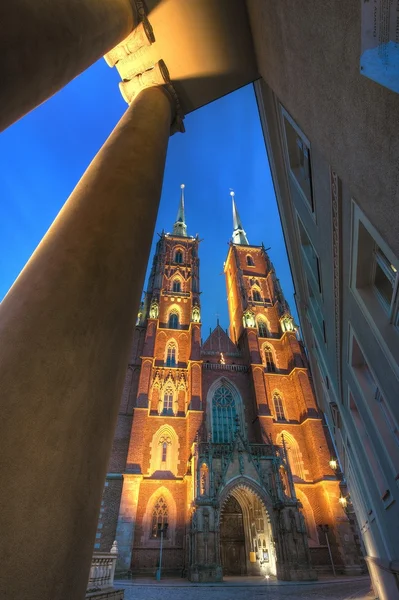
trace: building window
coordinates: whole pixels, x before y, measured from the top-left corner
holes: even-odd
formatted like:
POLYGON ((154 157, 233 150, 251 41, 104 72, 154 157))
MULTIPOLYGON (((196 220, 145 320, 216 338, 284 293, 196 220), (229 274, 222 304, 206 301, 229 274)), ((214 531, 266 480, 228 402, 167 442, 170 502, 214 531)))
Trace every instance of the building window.
POLYGON ((259 291, 260 290, 254 289, 253 288, 252 293, 253 301, 256 302, 261 302, 262 300, 261 295, 259 291))
POLYGON ((247 266, 254 266, 254 262, 252 256, 248 255, 247 255, 246 259, 247 263, 247 266))
MULTIPOLYGON (((382 445, 388 457, 388 460, 392 465, 395 477, 399 474, 399 427, 389 403, 386 399, 370 367, 356 338, 351 330, 351 357, 350 362, 354 376, 361 391, 364 404, 368 411, 371 418, 372 427, 378 434, 378 436, 371 435, 372 438, 376 437, 382 441, 382 445)), ((354 398, 351 402, 356 404, 354 398)))
POLYGON ((317 284, 319 290, 321 293, 321 280, 319 258, 301 221, 298 216, 299 239, 302 251, 310 271, 314 279, 317 284))
POLYGON ((166 462, 167 458, 167 449, 168 445, 166 441, 165 440, 162 444, 162 449, 161 462, 164 463, 166 462))
POLYGON ((312 212, 314 211, 313 199, 312 178, 311 167, 310 144, 285 110, 283 108, 283 118, 285 133, 289 166, 290 172, 301 190, 306 200, 308 205, 312 212))
POLYGON ((372 291, 391 322, 397 327, 399 323, 398 316, 398 285, 399 279, 397 267, 393 264, 393 260, 389 258, 374 240, 372 236, 363 223, 359 221, 358 226, 358 244, 356 278, 356 287, 361 290, 367 291, 367 288, 372 291))
POLYGON ((268 345, 264 347, 264 349, 265 363, 267 371, 275 373, 276 369, 272 348, 268 345))
POLYGON ((275 392, 273 395, 273 402, 277 421, 284 421, 286 420, 284 412, 283 404, 282 399, 279 393, 275 392))
POLYGON ((258 326, 258 333, 259 337, 264 337, 262 338, 268 337, 268 330, 265 322, 261 319, 259 319, 257 324, 258 326))
POLYGON ((238 418, 236 406, 232 393, 227 387, 221 386, 215 391, 212 402, 212 421, 213 443, 231 443, 234 439, 238 422, 238 418))
POLYGON ((168 508, 166 503, 162 495, 157 501, 154 507, 152 517, 152 524, 151 537, 156 538, 160 536, 160 530, 165 528, 168 524, 168 508))
POLYGON ((177 250, 175 253, 175 263, 182 264, 183 260, 183 254, 181 250, 177 250))
POLYGON ((180 280, 174 280, 173 282, 172 291, 175 292, 180 293, 181 291, 181 284, 180 280))
POLYGON ((177 313, 173 312, 174 313, 170 313, 168 323, 168 327, 171 329, 178 329, 179 325, 179 317, 177 313))
POLYGON ((176 367, 177 365, 177 357, 176 359, 177 349, 176 345, 174 342, 170 342, 167 347, 166 358, 166 366, 169 367, 176 367))
POLYGON ((353 227, 351 288, 373 331, 397 375, 399 374, 399 274, 399 261, 356 204, 353 201, 353 227))
POLYGON ((169 388, 164 392, 163 403, 163 413, 172 413, 173 407, 173 389, 169 388))

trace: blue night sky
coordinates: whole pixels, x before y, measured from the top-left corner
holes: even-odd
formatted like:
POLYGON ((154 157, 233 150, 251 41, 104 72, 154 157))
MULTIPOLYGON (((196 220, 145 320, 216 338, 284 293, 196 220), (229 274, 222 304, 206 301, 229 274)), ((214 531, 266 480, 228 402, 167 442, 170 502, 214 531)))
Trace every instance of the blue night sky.
MULTIPOLYGON (((215 325, 218 313, 222 327, 228 326, 225 284, 222 274, 232 230, 232 215, 229 188, 234 189, 239 212, 250 243, 256 245, 263 241, 273 262, 289 303, 294 310, 293 287, 253 89, 251 84, 187 116, 185 120, 186 134, 175 134, 170 140, 161 203, 155 232, 171 231, 177 212, 181 183, 185 183, 186 219, 190 236, 198 233, 202 241, 200 245, 203 337, 207 337, 210 327, 215 325)), ((88 165, 126 108, 118 90, 118 74, 101 60, 47 102, 0 135, 0 179, 0 298, 4 297, 88 165)))

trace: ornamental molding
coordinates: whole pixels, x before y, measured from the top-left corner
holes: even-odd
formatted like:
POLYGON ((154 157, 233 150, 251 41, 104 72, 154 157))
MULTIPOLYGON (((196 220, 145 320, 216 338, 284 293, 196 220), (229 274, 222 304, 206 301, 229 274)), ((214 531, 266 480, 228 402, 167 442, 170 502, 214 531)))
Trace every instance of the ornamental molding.
POLYGON ((331 201, 332 213, 332 245, 333 267, 333 283, 334 305, 335 344, 336 360, 337 378, 339 389, 341 388, 341 319, 340 296, 341 258, 341 215, 342 203, 341 182, 336 172, 330 168, 331 201))
POLYGON ((156 39, 152 26, 147 16, 144 4, 141 0, 133 0, 139 23, 131 33, 119 44, 105 55, 104 59, 111 68, 115 66, 122 80, 119 84, 119 89, 124 100, 130 105, 142 90, 154 87, 161 86, 169 96, 175 107, 175 118, 171 125, 171 134, 185 131, 183 122, 184 114, 176 92, 170 79, 168 68, 157 50, 156 39))

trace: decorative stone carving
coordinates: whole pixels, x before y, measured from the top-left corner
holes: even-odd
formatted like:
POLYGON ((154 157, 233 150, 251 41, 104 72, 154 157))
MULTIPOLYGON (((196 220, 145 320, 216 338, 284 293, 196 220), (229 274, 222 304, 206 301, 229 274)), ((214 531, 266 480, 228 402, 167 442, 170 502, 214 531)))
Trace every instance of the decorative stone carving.
POLYGON ((199 323, 200 321, 200 310, 198 306, 194 306, 192 310, 192 314, 191 318, 193 322, 199 323))
POLYGON ((282 316, 280 320, 281 328, 283 332, 293 332, 297 331, 298 328, 292 315, 286 313, 282 316))
POLYGON ((157 319, 159 315, 159 305, 157 300, 153 300, 150 307, 150 318, 155 319, 157 319))
POLYGON ((249 328, 253 328, 256 326, 255 317, 252 311, 248 310, 243 314, 243 321, 244 327, 249 328))
POLYGON ((136 0, 135 5, 140 22, 135 29, 119 44, 104 56, 105 60, 110 67, 116 66, 122 80, 119 85, 122 96, 129 105, 142 90, 150 87, 161 86, 168 93, 175 108, 175 118, 171 127, 171 134, 178 132, 184 132, 183 120, 184 116, 177 94, 171 83, 168 70, 162 58, 158 53, 157 47, 153 45, 155 38, 151 25, 145 13, 144 3, 139 0, 136 0))

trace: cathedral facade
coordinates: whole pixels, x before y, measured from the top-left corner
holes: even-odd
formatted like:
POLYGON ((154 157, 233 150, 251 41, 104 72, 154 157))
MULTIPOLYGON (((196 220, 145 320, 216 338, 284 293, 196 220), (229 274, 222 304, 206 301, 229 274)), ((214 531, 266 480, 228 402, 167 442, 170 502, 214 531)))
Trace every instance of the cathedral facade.
POLYGON ((105 487, 95 548, 106 551, 116 539, 119 551, 117 571, 122 574, 154 574, 159 565, 162 536, 162 572, 188 577, 191 581, 221 581, 224 575, 263 575, 285 580, 315 580, 318 571, 333 569, 347 574, 360 572, 359 557, 351 525, 339 501, 341 488, 330 463, 334 452, 314 398, 307 360, 296 326, 264 246, 249 245, 233 200, 233 234, 224 267, 230 323, 229 334, 218 324, 204 343, 201 339, 201 319, 198 238, 187 235, 184 213, 184 189, 172 234, 162 232, 157 244, 147 290, 138 316, 126 378, 115 439, 105 487))

